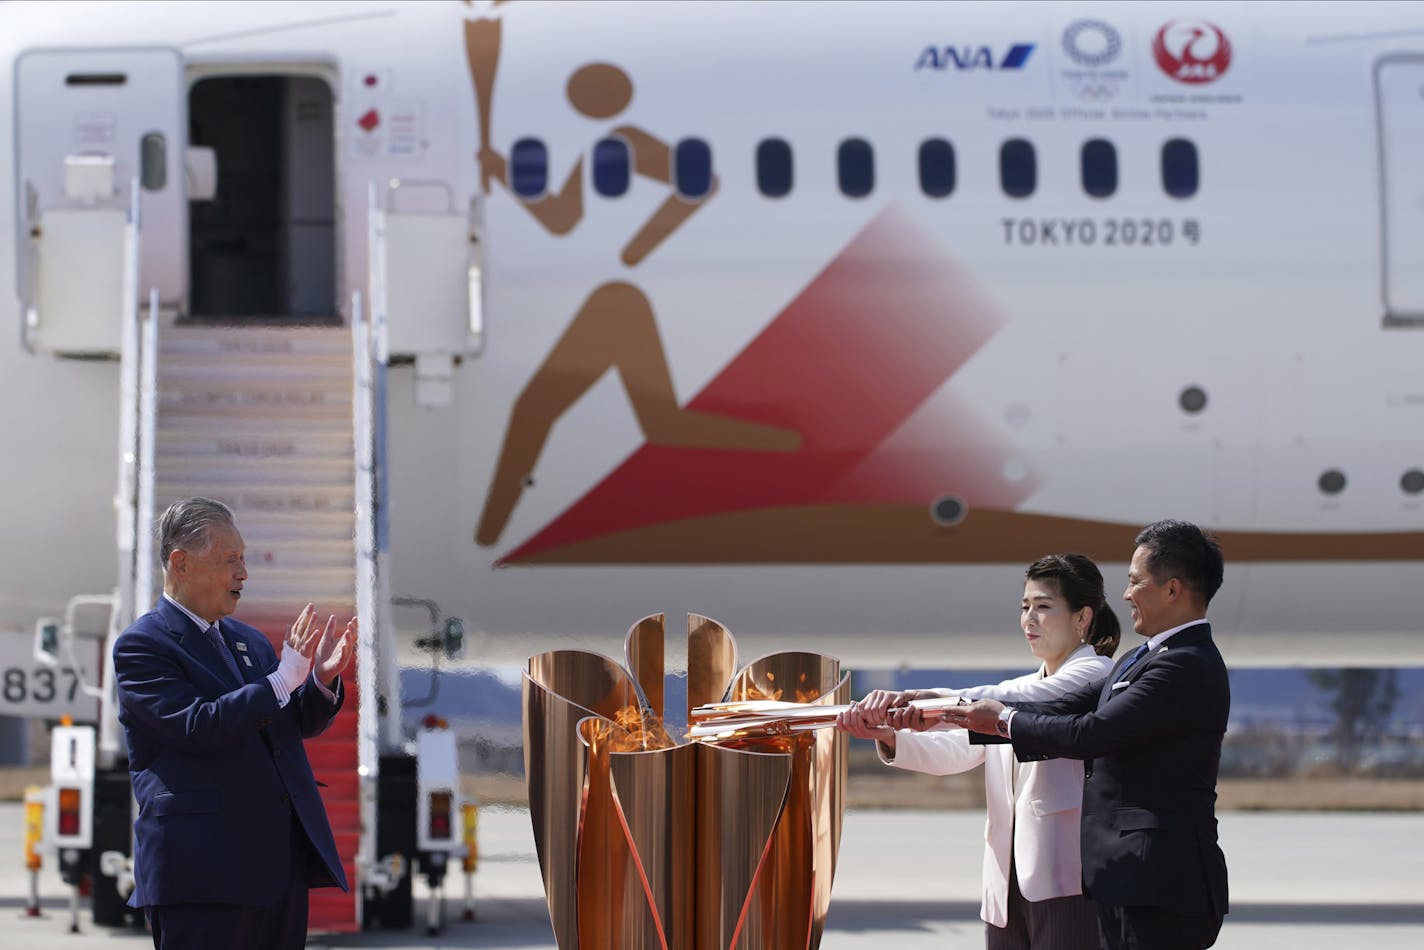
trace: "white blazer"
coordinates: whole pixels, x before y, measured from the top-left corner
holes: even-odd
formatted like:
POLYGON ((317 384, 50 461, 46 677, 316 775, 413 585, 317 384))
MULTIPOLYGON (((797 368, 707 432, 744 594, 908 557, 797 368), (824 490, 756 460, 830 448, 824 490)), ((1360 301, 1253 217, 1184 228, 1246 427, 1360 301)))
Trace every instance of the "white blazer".
MULTIPOLYGON (((1030 901, 1081 894, 1080 818, 1084 772, 1081 760, 1055 759, 1019 764, 1017 795, 1013 786, 1013 753, 1011 745, 970 745, 965 729, 946 731, 897 731, 895 758, 887 758, 885 746, 877 744, 882 760, 894 767, 939 775, 966 772, 983 762, 987 806, 981 919, 997 927, 1006 927, 1011 848, 1021 893, 1030 901)), ((1073 652, 1053 676, 1045 677, 1042 670, 994 685, 942 693, 970 698, 1028 702, 1050 700, 1107 676, 1113 660, 1097 655, 1089 644, 1073 652)))

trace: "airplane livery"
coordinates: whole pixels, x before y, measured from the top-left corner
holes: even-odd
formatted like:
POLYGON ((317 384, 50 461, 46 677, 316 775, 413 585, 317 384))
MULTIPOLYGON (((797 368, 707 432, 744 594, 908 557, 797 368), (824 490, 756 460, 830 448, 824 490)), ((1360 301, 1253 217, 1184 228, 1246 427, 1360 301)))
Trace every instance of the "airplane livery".
MULTIPOLYGON (((250 520, 253 610, 308 597, 354 603, 353 558, 372 557, 379 596, 425 599, 464 623, 477 662, 504 666, 557 644, 604 642, 646 613, 695 611, 725 622, 751 652, 816 648, 860 667, 1024 665, 1014 623, 1024 565, 1047 552, 1080 550, 1102 563, 1115 596, 1139 526, 1165 516, 1199 521, 1220 533, 1229 568, 1212 616, 1232 663, 1421 664, 1419 614, 1412 606, 1424 545, 1424 8, 1372 3, 445 3, 127 4, 5 4, 0 263, 0 385, 8 410, 0 623, 25 630, 76 594, 114 587, 114 496, 142 513, 187 493, 214 494, 250 520), (153 374, 127 377, 125 313, 155 339, 153 374), (353 458, 351 399, 369 392, 371 462, 353 458), (353 366, 352 331, 369 323, 376 355, 368 384, 353 366)), ((421 616, 380 608, 407 645, 421 616)))

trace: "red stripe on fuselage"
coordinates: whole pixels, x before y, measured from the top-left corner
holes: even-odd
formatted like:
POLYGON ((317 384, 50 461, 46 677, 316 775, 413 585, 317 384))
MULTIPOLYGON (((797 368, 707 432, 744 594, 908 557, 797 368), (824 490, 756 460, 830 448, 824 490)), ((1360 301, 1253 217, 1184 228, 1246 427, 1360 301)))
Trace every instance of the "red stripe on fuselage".
POLYGON ((945 419, 944 438, 930 444, 902 445, 876 455, 918 409, 991 337, 1003 322, 940 251, 903 213, 891 207, 880 214, 687 406, 691 409, 796 429, 804 439, 798 451, 783 453, 643 445, 601 482, 531 538, 501 559, 505 564, 564 545, 648 525, 732 511, 831 502, 933 501, 925 493, 955 489, 970 503, 1002 505, 1019 502, 1031 489, 1032 478, 1007 485, 999 471, 1006 448, 978 419, 961 418, 970 441, 987 452, 946 451, 956 419, 945 419))

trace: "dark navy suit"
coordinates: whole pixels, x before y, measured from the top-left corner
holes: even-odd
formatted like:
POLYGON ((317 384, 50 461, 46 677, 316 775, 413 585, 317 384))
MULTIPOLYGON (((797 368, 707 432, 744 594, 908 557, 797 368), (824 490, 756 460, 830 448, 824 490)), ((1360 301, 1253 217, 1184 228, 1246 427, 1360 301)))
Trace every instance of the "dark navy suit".
POLYGON ((305 921, 305 887, 348 886, 302 739, 322 733, 340 708, 345 693, 338 680, 334 703, 308 680, 282 709, 265 675, 277 666, 277 655, 262 632, 227 617, 218 626, 236 657, 249 657, 252 665, 236 662, 243 683, 236 682, 214 639, 165 598, 119 636, 113 645, 120 718, 127 738, 133 790, 139 810, 135 825, 135 889, 128 903, 136 907, 197 904, 276 905, 299 887, 305 921), (294 873, 307 875, 305 882, 292 880, 294 873))
MULTIPOLYGON (((1215 804, 1220 751, 1230 706, 1228 673, 1206 622, 1180 630, 1120 674, 1132 653, 1125 654, 1106 679, 1049 702, 1019 705, 1011 723, 1012 744, 1020 761, 1056 757, 1085 759, 1081 843, 1085 892, 1104 906, 1160 909, 1177 936, 1155 938, 1156 947, 1209 946, 1228 908, 1227 868, 1218 844, 1215 804), (1203 938, 1193 937, 1192 918, 1202 921, 1203 938)), ((996 742, 1001 738, 975 735, 973 741, 996 742)))

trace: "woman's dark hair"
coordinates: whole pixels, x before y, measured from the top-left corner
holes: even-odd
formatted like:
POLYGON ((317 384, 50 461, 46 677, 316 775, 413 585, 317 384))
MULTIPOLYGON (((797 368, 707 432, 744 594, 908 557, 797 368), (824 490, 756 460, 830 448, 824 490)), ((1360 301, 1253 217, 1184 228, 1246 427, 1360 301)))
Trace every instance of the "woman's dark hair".
POLYGON ((1088 557, 1075 553, 1047 555, 1031 563, 1024 574, 1027 580, 1051 580, 1055 582, 1061 595, 1074 613, 1085 607, 1092 608, 1092 622, 1085 635, 1085 641, 1093 646, 1099 655, 1112 657, 1120 642, 1120 624, 1116 615, 1106 602, 1103 577, 1095 563, 1088 557))

